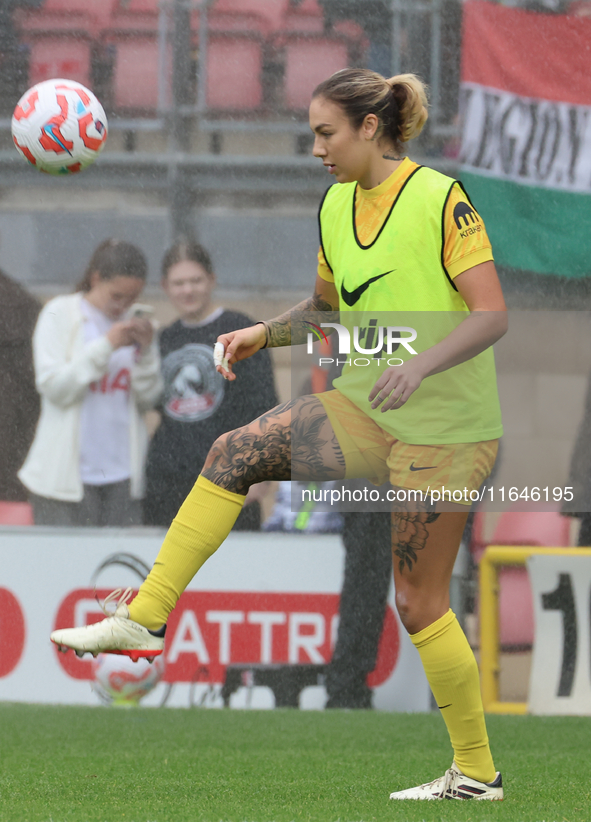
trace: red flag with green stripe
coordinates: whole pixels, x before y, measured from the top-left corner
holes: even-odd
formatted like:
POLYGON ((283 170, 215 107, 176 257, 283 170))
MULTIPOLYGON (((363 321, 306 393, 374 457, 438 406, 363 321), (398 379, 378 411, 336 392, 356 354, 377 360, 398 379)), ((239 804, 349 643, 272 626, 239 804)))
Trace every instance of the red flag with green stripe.
POLYGON ((580 277, 591 274, 591 19, 529 12, 478 0, 469 0, 464 6, 461 107, 462 117, 461 177, 478 210, 483 214, 492 243, 496 261, 500 264, 541 273, 580 277))

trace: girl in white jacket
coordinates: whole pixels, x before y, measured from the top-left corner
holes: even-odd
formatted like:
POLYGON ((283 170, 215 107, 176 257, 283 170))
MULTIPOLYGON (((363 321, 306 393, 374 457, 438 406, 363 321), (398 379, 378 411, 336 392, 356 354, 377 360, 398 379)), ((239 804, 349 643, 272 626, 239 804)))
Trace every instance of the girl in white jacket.
POLYGON ((140 524, 140 500, 143 495, 145 454, 147 449, 147 433, 141 413, 154 406, 162 390, 159 357, 150 320, 133 316, 132 306, 143 290, 147 273, 146 261, 141 251, 129 243, 112 239, 104 242, 95 250, 76 293, 51 299, 42 310, 33 337, 36 384, 42 399, 41 414, 34 441, 18 476, 30 492, 36 524, 110 526, 140 524))

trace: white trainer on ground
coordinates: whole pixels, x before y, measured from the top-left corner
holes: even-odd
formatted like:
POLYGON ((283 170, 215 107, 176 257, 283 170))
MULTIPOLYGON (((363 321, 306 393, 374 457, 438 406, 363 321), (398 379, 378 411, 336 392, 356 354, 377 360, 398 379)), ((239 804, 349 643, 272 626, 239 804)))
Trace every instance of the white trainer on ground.
POLYGON ((95 656, 99 653, 109 653, 129 656, 132 660, 137 661, 141 656, 151 661, 163 652, 165 627, 158 631, 151 631, 130 619, 127 603, 133 594, 133 588, 128 588, 123 592, 119 588, 107 596, 101 606, 107 618, 97 623, 82 627, 57 630, 51 634, 51 641, 55 643, 61 651, 74 650, 79 657, 88 652, 95 656), (120 595, 114 613, 110 613, 105 606, 120 595))
POLYGON ((445 799, 466 800, 470 799, 485 800, 503 800, 502 776, 498 771, 495 780, 490 783, 484 783, 466 776, 459 770, 455 762, 453 762, 451 768, 446 771, 445 775, 431 782, 409 789, 390 794, 390 800, 434 800, 445 799))

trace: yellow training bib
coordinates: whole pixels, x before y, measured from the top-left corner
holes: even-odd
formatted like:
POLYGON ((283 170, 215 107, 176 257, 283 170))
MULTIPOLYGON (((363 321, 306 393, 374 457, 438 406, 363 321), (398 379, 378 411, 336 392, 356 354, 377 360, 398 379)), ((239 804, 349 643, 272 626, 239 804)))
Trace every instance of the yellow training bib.
MULTIPOLYGON (((419 166, 407 179, 373 242, 365 246, 359 241, 355 226, 355 183, 333 185, 326 194, 319 215, 322 249, 332 271, 339 296, 340 323, 349 330, 349 354, 345 343, 341 344, 342 352, 333 354, 346 363, 342 376, 333 385, 383 428, 401 441, 414 444, 437 444, 491 440, 503 435, 492 347, 466 362, 426 379, 402 408, 382 413, 379 408, 372 411, 368 398, 369 391, 386 367, 398 365, 437 343, 465 318, 468 308, 446 272, 442 259, 444 209, 455 181, 431 169, 419 166), (378 344, 380 332, 383 337, 383 349, 370 353, 378 344)), ((333 336, 334 347, 343 335, 333 336)))

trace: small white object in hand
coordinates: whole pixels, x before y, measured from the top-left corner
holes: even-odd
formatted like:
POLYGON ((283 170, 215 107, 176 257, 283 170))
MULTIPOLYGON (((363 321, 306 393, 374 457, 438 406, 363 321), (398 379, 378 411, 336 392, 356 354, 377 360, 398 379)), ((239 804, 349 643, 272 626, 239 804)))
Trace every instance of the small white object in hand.
POLYGON ((224 356, 225 352, 224 345, 219 342, 215 342, 213 352, 214 366, 222 366, 226 371, 229 368, 228 359, 224 356))

